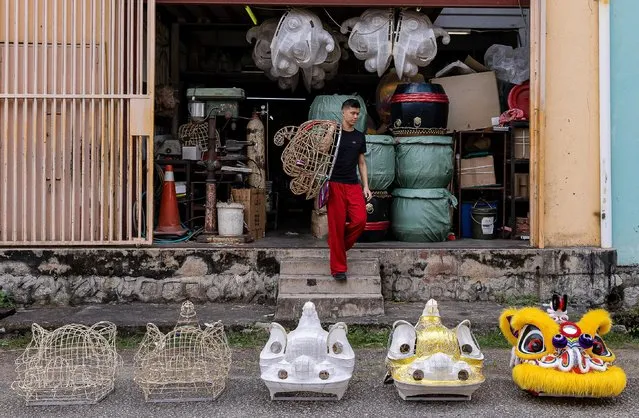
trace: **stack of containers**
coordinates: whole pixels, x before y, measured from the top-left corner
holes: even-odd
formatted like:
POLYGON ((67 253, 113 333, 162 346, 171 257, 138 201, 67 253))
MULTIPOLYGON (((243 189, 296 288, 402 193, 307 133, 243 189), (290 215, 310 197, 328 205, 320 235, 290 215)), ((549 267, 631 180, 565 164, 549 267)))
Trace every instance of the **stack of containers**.
POLYGON ((451 206, 456 206, 456 199, 447 188, 453 176, 453 140, 451 136, 446 135, 448 116, 448 99, 441 85, 426 83, 399 84, 391 100, 391 120, 396 143, 395 188, 392 193, 394 197, 391 208, 391 222, 393 233, 398 240, 412 242, 438 242, 445 241, 451 229, 451 206))

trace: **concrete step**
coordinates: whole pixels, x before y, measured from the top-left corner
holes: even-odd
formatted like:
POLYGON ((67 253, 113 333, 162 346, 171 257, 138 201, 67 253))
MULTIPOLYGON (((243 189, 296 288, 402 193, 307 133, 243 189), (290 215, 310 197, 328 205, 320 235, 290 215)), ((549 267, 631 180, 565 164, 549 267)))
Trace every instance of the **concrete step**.
MULTIPOLYGON (((282 260, 280 263, 280 275, 323 275, 330 276, 329 258, 319 257, 298 257, 282 260)), ((376 258, 355 258, 348 260, 348 271, 351 275, 364 276, 379 276, 379 260, 376 258)))
POLYGON ((381 294, 381 279, 379 275, 373 276, 349 275, 347 281, 338 281, 329 275, 304 275, 280 274, 279 279, 278 291, 280 295, 289 294, 335 294, 339 295, 348 294, 370 294, 377 295, 381 294))
POLYGON ((322 321, 347 317, 359 317, 380 315, 384 315, 384 304, 382 294, 374 295, 344 294, 343 295, 327 294, 286 294, 278 296, 275 317, 276 320, 298 320, 301 315, 303 306, 307 301, 311 301, 315 304, 320 320, 322 321))

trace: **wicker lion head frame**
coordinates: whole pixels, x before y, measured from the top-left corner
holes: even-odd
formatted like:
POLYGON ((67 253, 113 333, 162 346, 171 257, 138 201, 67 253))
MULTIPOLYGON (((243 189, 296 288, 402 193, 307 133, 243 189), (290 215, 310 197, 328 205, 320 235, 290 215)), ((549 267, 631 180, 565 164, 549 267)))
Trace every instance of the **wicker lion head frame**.
POLYGON ((290 184, 291 191, 297 195, 305 194, 307 199, 315 198, 324 184, 331 176, 341 136, 341 125, 334 121, 324 120, 310 120, 299 126, 288 126, 281 129, 275 134, 274 143, 281 146, 288 142, 281 156, 284 172, 293 178, 290 184))

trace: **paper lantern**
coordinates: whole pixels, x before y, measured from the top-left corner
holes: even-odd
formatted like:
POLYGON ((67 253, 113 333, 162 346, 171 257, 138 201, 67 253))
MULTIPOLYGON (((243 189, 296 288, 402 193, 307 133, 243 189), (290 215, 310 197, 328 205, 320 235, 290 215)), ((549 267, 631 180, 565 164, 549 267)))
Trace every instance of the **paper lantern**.
POLYGON ((397 29, 393 47, 393 57, 398 76, 401 80, 404 76, 411 77, 417 74, 418 67, 423 67, 429 65, 435 57, 437 53, 437 37, 441 35, 443 44, 448 44, 450 41, 450 37, 446 31, 434 25, 426 15, 415 11, 403 10, 400 14, 397 25, 397 29))
POLYGON ((357 58, 361 60, 365 60, 365 69, 370 72, 375 72, 381 77, 388 68, 392 58, 392 53, 393 43, 392 34, 394 30, 394 18, 392 9, 385 10, 381 9, 368 9, 359 17, 348 19, 341 26, 341 32, 345 34, 351 30, 348 43, 349 47, 357 58))
POLYGON ((335 47, 334 39, 322 26, 320 19, 309 11, 301 9, 294 9, 285 13, 280 20, 278 27, 271 43, 272 65, 271 74, 277 77, 290 77, 297 73, 300 68, 309 69, 324 62, 329 54, 335 47))

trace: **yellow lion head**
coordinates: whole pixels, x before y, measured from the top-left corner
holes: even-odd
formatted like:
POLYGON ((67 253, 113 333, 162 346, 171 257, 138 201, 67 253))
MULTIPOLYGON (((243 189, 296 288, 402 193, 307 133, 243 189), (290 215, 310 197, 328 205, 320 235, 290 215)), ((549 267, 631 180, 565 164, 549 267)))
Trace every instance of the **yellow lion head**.
POLYGON ((430 299, 415 327, 404 320, 396 321, 390 336, 386 362, 387 370, 386 383, 394 382, 402 399, 425 399, 470 400, 473 393, 485 379, 482 373, 484 356, 471 331, 469 321, 465 320, 452 330, 442 324, 436 300, 430 299))
POLYGON ((586 397, 608 397, 620 395, 626 385, 626 376, 622 369, 613 365, 616 357, 601 338, 610 331, 612 323, 609 313, 602 309, 591 310, 585 314, 579 322, 568 321, 567 310, 567 296, 554 295, 552 302, 546 312, 534 307, 527 307, 520 309, 506 309, 501 315, 499 321, 500 329, 509 343, 513 346, 511 360, 513 379, 520 388, 536 395, 586 397))

